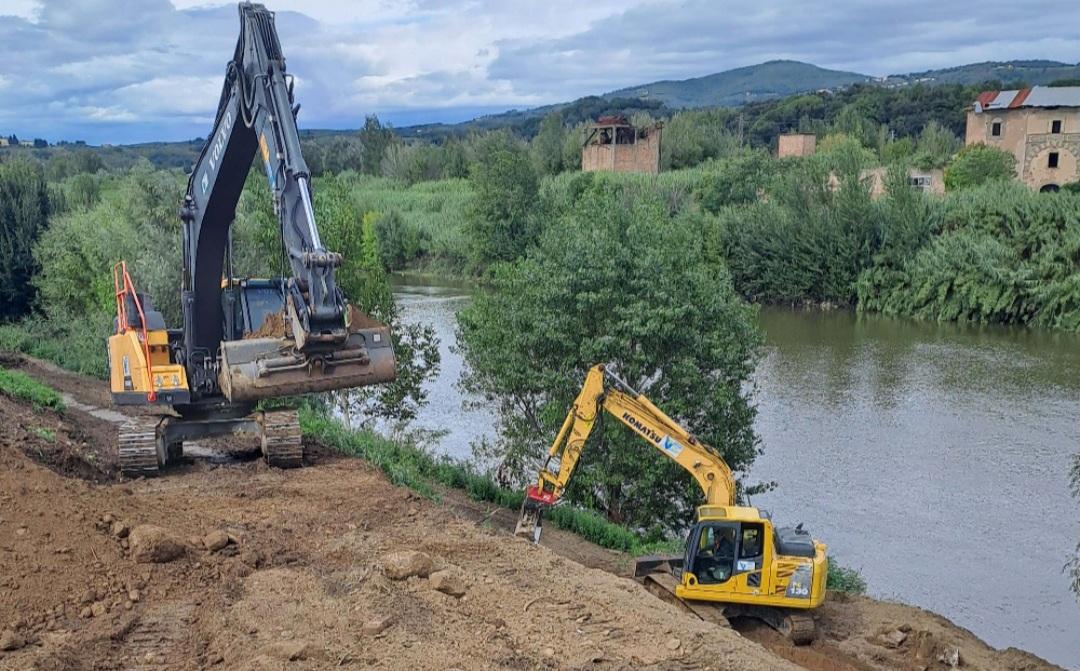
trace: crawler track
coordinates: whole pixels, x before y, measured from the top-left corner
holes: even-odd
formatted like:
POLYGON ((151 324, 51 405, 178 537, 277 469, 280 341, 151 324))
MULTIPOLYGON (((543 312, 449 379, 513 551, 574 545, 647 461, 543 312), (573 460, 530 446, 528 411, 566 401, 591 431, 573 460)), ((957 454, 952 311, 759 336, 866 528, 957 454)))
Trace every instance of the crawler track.
POLYGON ((304 456, 301 430, 299 425, 298 414, 296 410, 278 410, 263 413, 262 422, 263 427, 262 446, 262 452, 269 466, 279 468, 297 468, 302 465, 304 456))
POLYGON ((162 464, 158 449, 157 430, 160 418, 156 417, 133 417, 120 426, 118 432, 118 461, 121 474, 129 478, 157 475, 162 464))

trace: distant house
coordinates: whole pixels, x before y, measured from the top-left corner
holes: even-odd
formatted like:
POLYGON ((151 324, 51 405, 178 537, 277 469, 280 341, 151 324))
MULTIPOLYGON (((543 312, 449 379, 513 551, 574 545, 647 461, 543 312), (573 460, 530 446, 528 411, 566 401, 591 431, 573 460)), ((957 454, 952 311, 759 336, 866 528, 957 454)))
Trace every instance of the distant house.
POLYGON ((34 142, 31 140, 22 140, 19 142, 19 146, 24 147, 34 147, 34 142))
POLYGON ((10 143, 7 137, 4 137, 0 136, 0 147, 5 147, 9 146, 10 143))
POLYGON ((816 150, 816 135, 807 133, 784 133, 778 136, 778 158, 808 156, 814 154, 816 150))
POLYGON ((582 171, 593 171, 631 172, 657 174, 660 167, 660 148, 662 124, 658 123, 637 129, 622 116, 603 116, 586 128, 582 149, 582 171))
POLYGON ((1001 148, 1015 156, 1019 179, 1032 189, 1042 191, 1057 191, 1061 185, 1079 180, 1078 167, 1080 160, 1080 87, 1036 87, 1016 90, 982 92, 967 113, 966 144, 984 144, 1001 148))

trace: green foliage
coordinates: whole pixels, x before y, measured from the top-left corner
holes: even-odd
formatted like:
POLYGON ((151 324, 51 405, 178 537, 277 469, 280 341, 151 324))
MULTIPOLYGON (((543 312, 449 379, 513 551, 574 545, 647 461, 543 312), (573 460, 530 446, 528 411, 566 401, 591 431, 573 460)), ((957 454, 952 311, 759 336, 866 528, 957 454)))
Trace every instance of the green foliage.
POLYGON ((820 154, 789 163, 788 168, 777 176, 767 190, 768 199, 745 205, 728 207, 719 212, 717 224, 725 258, 738 291, 754 301, 790 303, 806 301, 847 305, 854 302, 856 280, 859 272, 870 263, 875 205, 870 200, 868 183, 860 178, 860 171, 867 161, 867 150, 855 141, 844 136, 833 136, 820 154))
POLYGON ((922 169, 942 168, 946 166, 955 153, 961 149, 961 139, 951 131, 935 120, 931 120, 923 129, 918 136, 917 150, 913 158, 913 164, 922 169))
POLYGON ((705 161, 733 154, 741 149, 741 140, 728 129, 727 123, 733 114, 729 109, 710 109, 708 110, 689 110, 676 113, 666 122, 662 131, 660 166, 662 170, 674 170, 698 165, 705 161))
POLYGON ((826 585, 827 591, 855 594, 865 594, 867 583, 858 570, 842 566, 830 557, 829 561, 826 585))
POLYGON ((931 319, 1027 324, 1074 330, 1080 329, 1080 277, 1075 270, 1080 262, 1080 195, 1063 193, 1050 197, 1032 192, 1020 184, 991 184, 953 194, 927 212, 927 225, 900 234, 894 248, 885 245, 874 276, 865 276, 859 285, 861 308, 931 319))
POLYGON ((35 289, 31 279, 37 268, 31 249, 47 226, 50 209, 49 194, 43 170, 39 164, 27 161, 18 160, 0 164, 0 322, 20 318, 28 312, 35 297, 35 289))
POLYGON ((101 379, 108 378, 108 366, 104 344, 104 339, 110 332, 112 317, 106 314, 96 314, 64 321, 45 319, 39 316, 32 316, 18 323, 0 325, 0 351, 17 351, 54 363, 66 369, 101 379))
POLYGON ((537 135, 530 142, 530 151, 536 174, 541 175, 548 175, 557 174, 563 170, 563 159, 566 131, 564 127, 562 115, 556 111, 542 118, 537 135))
POLYGON ((534 214, 539 185, 532 163, 525 148, 509 134, 493 133, 484 137, 477 146, 477 157, 472 166, 470 180, 475 193, 468 210, 466 233, 470 241, 472 262, 477 266, 482 267, 498 261, 510 261, 521 257, 539 234, 539 225, 534 214))
POLYGON ((382 125, 376 115, 366 116, 364 125, 358 133, 360 145, 360 171, 366 174, 373 175, 380 175, 380 168, 388 147, 396 141, 393 130, 388 127, 382 125))
POLYGON ((1016 161, 1013 155, 1001 149, 981 144, 964 146, 947 167, 944 178, 946 189, 950 191, 978 186, 993 181, 1012 180, 1016 175, 1016 161))
POLYGON ((64 410, 64 403, 59 393, 21 371, 0 368, 0 392, 14 398, 29 402, 37 409, 49 409, 60 411, 64 410))
MULTIPOLYGON (((517 475, 532 474, 577 393, 588 368, 598 362, 613 362, 621 375, 721 453, 734 470, 745 469, 754 459, 753 408, 741 386, 753 370, 760 341, 752 310, 735 296, 725 269, 706 257, 701 217, 684 203, 668 201, 656 188, 637 188, 640 182, 599 175, 548 227, 534 252, 517 264, 496 266, 490 291, 479 294, 459 315, 459 343, 469 367, 462 385, 497 409, 498 441, 473 448, 502 462, 507 471, 517 475)), ((581 460, 566 498, 570 503, 602 511, 609 520, 637 528, 677 528, 702 495, 689 475, 613 421, 595 431, 595 439, 581 460)))
MULTIPOLYGON (((394 485, 407 487, 428 498, 440 500, 435 484, 464 491, 472 500, 490 503, 516 511, 521 507, 524 496, 522 489, 512 490, 500 486, 468 464, 454 461, 444 457, 437 457, 408 441, 390 440, 370 430, 352 431, 328 416, 309 407, 303 407, 299 418, 304 434, 345 454, 365 460, 379 468, 394 485)), ((556 527, 575 533, 600 546, 637 555, 648 554, 662 550, 681 552, 681 542, 675 544, 662 542, 656 537, 643 537, 622 526, 615 525, 593 512, 565 505, 546 511, 545 520, 556 527)))
POLYGON ((427 255, 431 247, 430 234, 411 220, 406 220, 397 210, 379 215, 375 221, 375 233, 379 243, 378 248, 382 265, 390 271, 404 269, 411 263, 427 255))
POLYGON ((115 313, 115 304, 112 269, 117 262, 126 260, 137 288, 149 294, 170 325, 180 323, 180 227, 175 208, 183 189, 182 176, 177 173, 153 170, 148 164, 142 164, 112 183, 99 202, 89 209, 77 209, 53 219, 35 247, 33 256, 42 269, 34 279, 45 314, 59 322, 83 319, 95 320, 99 315, 115 313))
POLYGON ((777 169, 775 162, 767 152, 756 150, 744 150, 737 153, 703 165, 704 178, 701 185, 697 187, 695 194, 704 209, 712 213, 717 213, 721 208, 732 205, 742 205, 756 202, 777 169))

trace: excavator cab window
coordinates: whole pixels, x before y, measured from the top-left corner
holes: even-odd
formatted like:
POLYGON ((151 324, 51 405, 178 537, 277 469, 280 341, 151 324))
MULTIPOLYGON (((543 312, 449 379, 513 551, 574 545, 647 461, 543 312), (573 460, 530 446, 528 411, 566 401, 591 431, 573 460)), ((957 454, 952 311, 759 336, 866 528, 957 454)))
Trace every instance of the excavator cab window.
POLYGON ((701 526, 691 570, 700 584, 719 584, 727 581, 732 575, 735 562, 738 536, 738 524, 709 524, 701 526))
POLYGON ((760 586, 761 575, 758 571, 763 565, 763 525, 756 523, 744 523, 741 525, 738 557, 735 567, 735 573, 741 573, 756 572, 747 579, 747 585, 754 587, 760 586))

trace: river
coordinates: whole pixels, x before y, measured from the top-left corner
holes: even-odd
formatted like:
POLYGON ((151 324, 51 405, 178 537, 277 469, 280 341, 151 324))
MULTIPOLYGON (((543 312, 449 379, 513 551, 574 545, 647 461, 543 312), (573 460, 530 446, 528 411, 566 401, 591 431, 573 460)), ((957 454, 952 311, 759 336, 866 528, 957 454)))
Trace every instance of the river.
MULTIPOLYGON (((766 336, 766 354, 755 375, 756 428, 764 448, 746 482, 777 481, 777 490, 754 497, 753 504, 771 510, 780 524, 803 521, 841 563, 860 569, 872 595, 916 605, 940 613, 997 647, 1017 646, 1072 669, 1080 669, 1080 607, 1069 591, 1062 566, 1080 538, 1080 503, 1069 496, 1067 477, 1071 454, 1080 452, 1080 336, 1035 330, 938 324, 834 312, 800 311, 766 308, 759 317, 766 336)), ((471 442, 494 433, 493 418, 484 410, 462 410, 463 395, 456 385, 464 364, 454 349, 455 313, 470 300, 462 287, 398 284, 395 292, 405 320, 433 324, 440 338, 444 365, 416 425, 447 431, 435 449, 452 457, 469 458, 471 442)))

